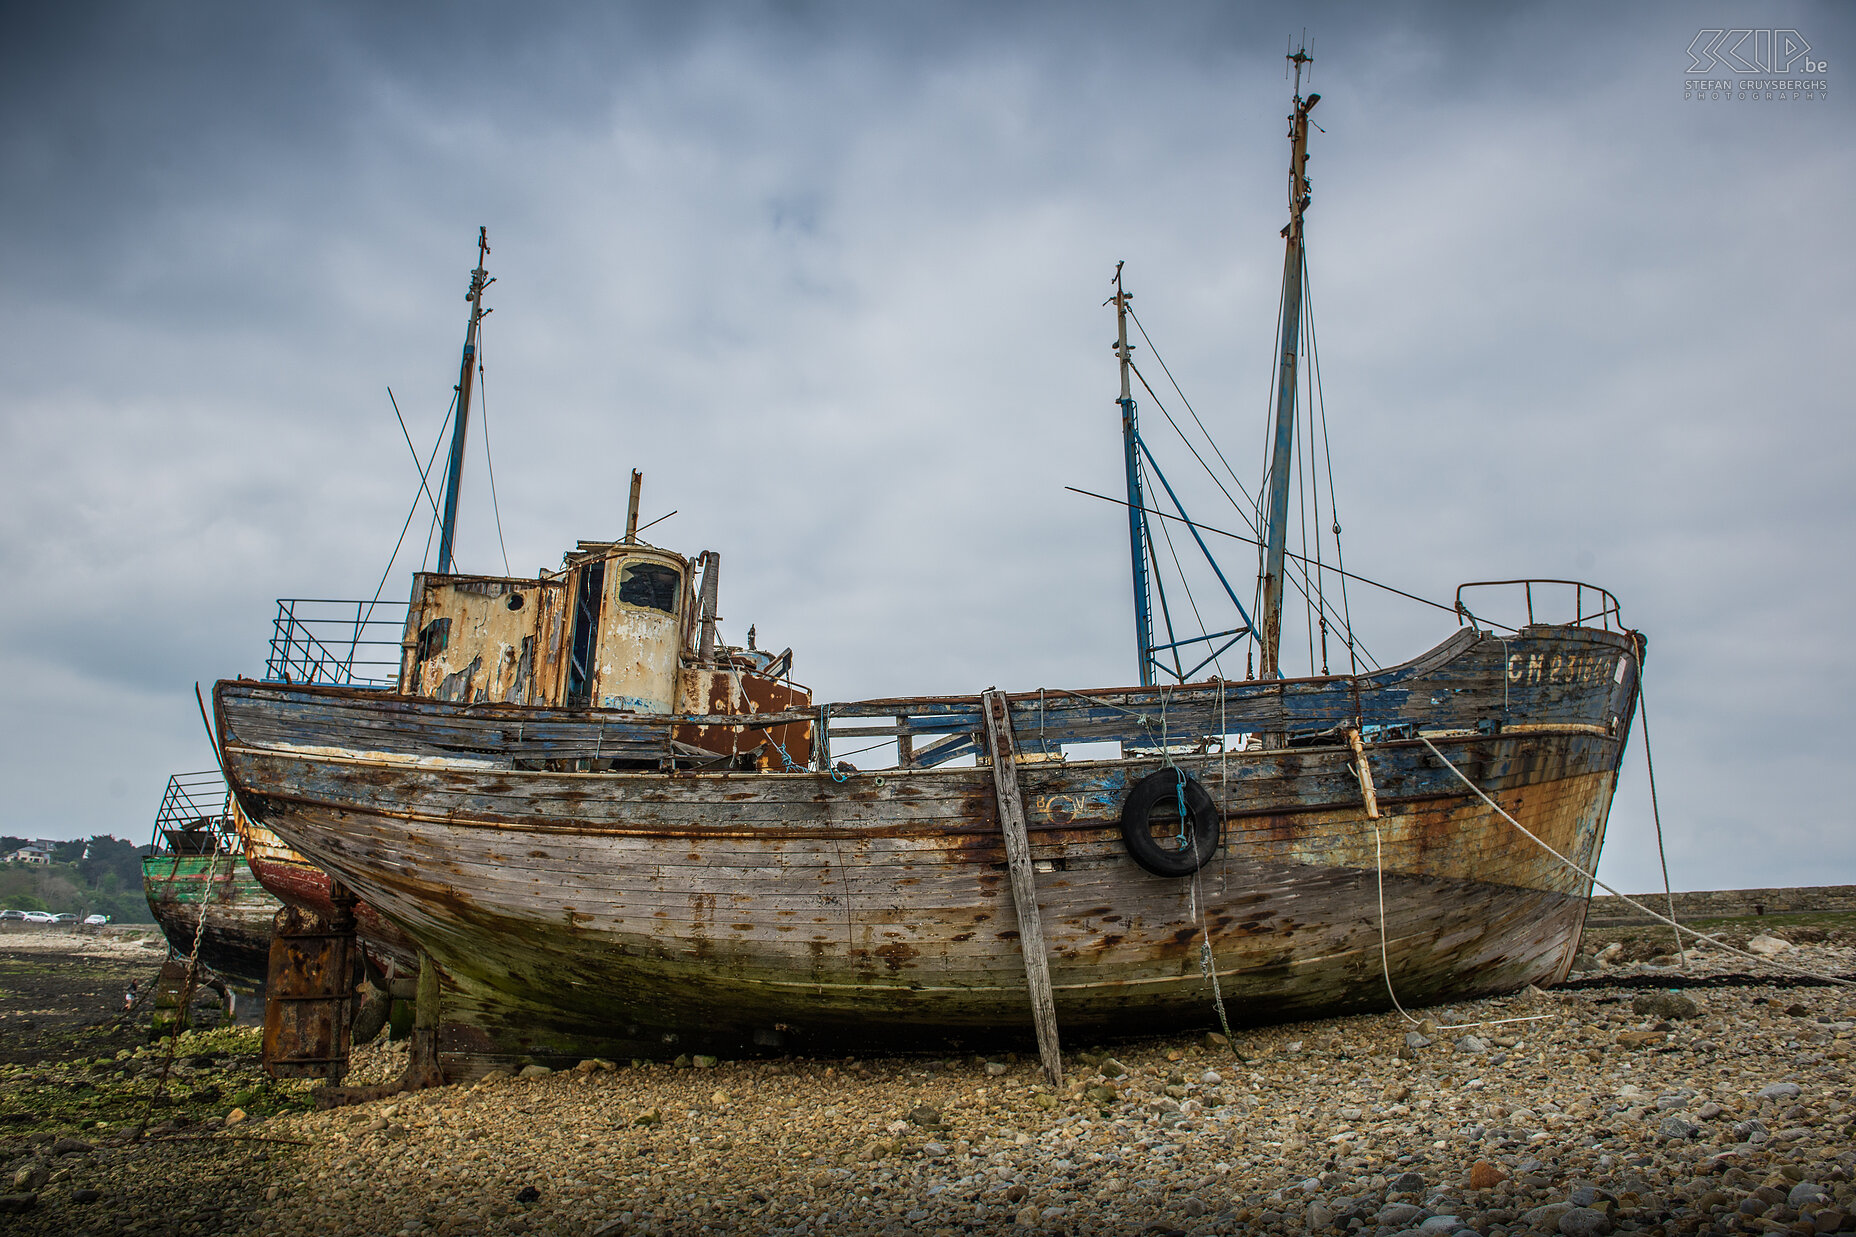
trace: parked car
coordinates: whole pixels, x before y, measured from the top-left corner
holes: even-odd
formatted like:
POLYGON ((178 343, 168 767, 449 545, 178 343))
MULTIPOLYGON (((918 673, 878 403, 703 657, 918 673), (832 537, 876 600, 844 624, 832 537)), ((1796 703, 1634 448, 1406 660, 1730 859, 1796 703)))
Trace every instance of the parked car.
POLYGON ((0 912, 0 921, 23 921, 26 917, 25 912, 14 909, 6 909, 0 912))
POLYGON ((84 918, 83 924, 96 926, 105 925, 111 923, 111 916, 103 914, 91 914, 84 918))
POLYGON ((51 913, 42 911, 29 911, 24 913, 23 918, 26 922, 41 924, 48 924, 53 922, 53 917, 51 913))
POLYGON ((69 924, 78 922, 78 916, 72 913, 58 913, 51 916, 50 922, 57 924, 69 924))

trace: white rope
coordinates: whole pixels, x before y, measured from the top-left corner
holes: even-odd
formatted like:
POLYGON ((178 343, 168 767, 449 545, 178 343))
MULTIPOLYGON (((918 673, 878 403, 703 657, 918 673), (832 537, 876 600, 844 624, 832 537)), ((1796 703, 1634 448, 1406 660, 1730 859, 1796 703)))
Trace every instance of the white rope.
POLYGON ((1427 737, 1419 733, 1418 738, 1450 770, 1505 820, 1567 867, 1635 909, 1696 939, 1757 962, 1764 963, 1777 969, 1847 987, 1856 987, 1856 983, 1843 978, 1780 962, 1737 947, 1678 923, 1672 918, 1662 915, 1600 880, 1595 874, 1570 860, 1523 826, 1503 809, 1436 748, 1427 737))
MULTIPOLYGON (((1422 1025, 1421 1021, 1406 1011, 1398 999, 1391 979, 1387 939, 1385 906, 1383 884, 1383 860, 1380 828, 1377 819, 1372 819, 1375 836, 1376 871, 1378 886, 1379 929, 1382 962, 1382 971, 1388 993, 1397 1012, 1414 1025, 1422 1025)), ((1553 1016, 1544 1014, 1440 1025, 1439 1030, 1451 1030, 1541 1020, 1553 1016)))

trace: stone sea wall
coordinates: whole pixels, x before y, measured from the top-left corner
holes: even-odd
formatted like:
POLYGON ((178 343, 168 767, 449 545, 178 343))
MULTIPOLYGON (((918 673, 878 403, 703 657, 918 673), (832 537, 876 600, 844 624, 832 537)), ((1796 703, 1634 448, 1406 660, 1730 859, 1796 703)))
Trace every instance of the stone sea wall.
MULTIPOLYGON (((1692 919, 1747 917, 1781 914, 1838 912, 1856 912, 1856 885, 1829 885, 1825 886, 1678 892, 1674 894, 1677 920, 1685 922, 1692 919)), ((1593 896, 1586 926, 1594 928, 1645 925, 1656 922, 1612 895, 1593 896)), ((1666 908, 1667 896, 1658 892, 1633 895, 1635 900, 1662 913, 1666 908)))

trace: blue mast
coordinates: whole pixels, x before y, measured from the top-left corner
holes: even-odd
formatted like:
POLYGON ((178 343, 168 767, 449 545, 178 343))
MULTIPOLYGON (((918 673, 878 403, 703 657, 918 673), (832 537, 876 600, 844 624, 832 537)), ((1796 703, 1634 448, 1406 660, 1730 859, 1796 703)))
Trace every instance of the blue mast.
POLYGON ((453 569, 453 542, 475 365, 477 335, 480 321, 487 312, 481 305, 482 293, 493 280, 488 278, 483 261, 489 250, 487 243, 487 228, 480 227, 478 264, 472 273, 467 299, 471 306, 457 392, 457 407, 449 458, 437 569, 439 574, 450 574, 453 569))
POLYGON ((1292 161, 1289 182, 1290 223, 1282 230, 1287 242, 1282 295, 1282 330, 1277 381, 1277 397, 1261 578, 1261 647, 1259 673, 1262 679, 1281 677, 1279 660, 1289 492, 1295 422, 1304 260, 1303 214, 1311 199, 1305 168, 1307 153, 1308 115, 1321 96, 1312 93, 1305 101, 1299 93, 1303 67, 1313 59, 1300 48, 1288 57, 1295 70, 1294 112, 1291 118, 1292 161))
POLYGON ((1118 261, 1114 278, 1115 294, 1111 299, 1117 310, 1118 336, 1116 350, 1120 365, 1120 403, 1122 415, 1138 661, 1142 686, 1154 685, 1152 618, 1147 575, 1145 510, 1139 468, 1140 442, 1136 418, 1136 405, 1131 393, 1131 351, 1127 333, 1128 295, 1122 287, 1122 263, 1118 261))

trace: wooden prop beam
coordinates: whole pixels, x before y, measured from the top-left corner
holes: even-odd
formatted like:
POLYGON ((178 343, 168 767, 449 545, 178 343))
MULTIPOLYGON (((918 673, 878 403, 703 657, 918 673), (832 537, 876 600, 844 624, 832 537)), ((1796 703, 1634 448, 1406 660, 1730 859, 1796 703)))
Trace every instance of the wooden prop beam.
POLYGON ((1062 1084, 1061 1053, 1045 944, 1036 894, 1034 869, 1028 842, 1026 816, 1016 774, 1016 747, 1008 703, 1002 693, 990 690, 984 693, 982 710, 992 762, 999 818, 1005 840, 1010 878, 1041 1063, 1048 1080, 1054 1087, 1062 1084))

